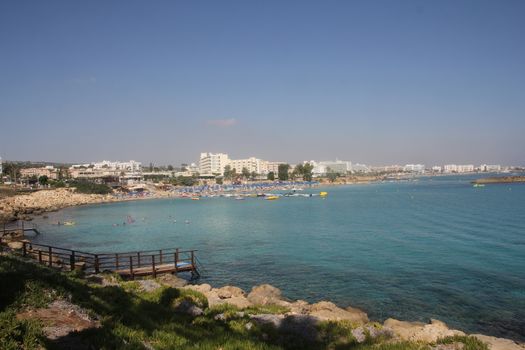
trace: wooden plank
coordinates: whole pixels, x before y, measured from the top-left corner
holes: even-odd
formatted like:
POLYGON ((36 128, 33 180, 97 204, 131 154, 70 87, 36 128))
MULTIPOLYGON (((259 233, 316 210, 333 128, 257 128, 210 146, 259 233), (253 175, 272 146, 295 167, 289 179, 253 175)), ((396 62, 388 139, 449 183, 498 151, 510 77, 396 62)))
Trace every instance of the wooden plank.
MULTIPOLYGON (((168 273, 175 272, 174 264, 169 263, 171 264, 155 265, 155 273, 168 273)), ((133 275, 137 276, 138 275, 144 276, 145 275, 150 275, 154 274, 151 267, 150 266, 146 267, 137 268, 133 269, 133 275)), ((194 266, 190 265, 185 265, 177 267, 179 272, 185 272, 195 270, 194 266)), ((123 269, 115 271, 115 272, 121 275, 130 276, 130 269, 123 269)))

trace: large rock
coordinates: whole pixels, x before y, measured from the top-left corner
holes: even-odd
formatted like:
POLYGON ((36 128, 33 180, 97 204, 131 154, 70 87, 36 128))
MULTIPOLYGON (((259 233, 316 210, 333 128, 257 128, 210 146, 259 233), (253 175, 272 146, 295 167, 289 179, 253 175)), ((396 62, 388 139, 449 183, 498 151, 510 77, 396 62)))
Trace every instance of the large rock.
POLYGON ((45 337, 49 339, 54 345, 54 347, 62 349, 91 349, 76 335, 81 332, 100 327, 99 317, 95 315, 95 317, 86 310, 65 300, 54 300, 47 308, 32 309, 16 315, 17 319, 26 319, 39 320, 43 325, 42 329, 45 337))
POLYGON ((308 315, 288 315, 283 321, 280 328, 281 331, 287 333, 292 333, 298 335, 302 338, 310 342, 317 340, 318 336, 318 331, 317 326, 320 320, 316 317, 308 315))
POLYGON ((204 313, 203 310, 188 300, 183 300, 177 305, 175 309, 177 312, 186 314, 195 317, 202 315, 204 313))
POLYGON ((23 248, 23 242, 17 241, 10 241, 12 242, 8 242, 7 245, 10 249, 17 250, 19 250, 23 248))
POLYGON ((212 287, 208 284, 203 284, 199 285, 188 285, 184 286, 185 289, 189 289, 205 294, 211 291, 212 289, 212 287))
POLYGON ((157 282, 155 280, 151 280, 147 279, 145 280, 139 280, 135 281, 139 284, 139 289, 142 291, 147 292, 151 292, 156 290, 162 286, 157 282))
POLYGON ((277 329, 280 328, 285 317, 283 315, 269 314, 258 314, 254 315, 249 316, 252 321, 258 324, 265 325, 270 325, 277 329))
POLYGON ((223 304, 229 304, 241 309, 246 308, 252 306, 252 303, 246 298, 243 290, 239 288, 227 286, 222 288, 216 289, 212 289, 208 292, 204 293, 208 300, 208 303, 210 307, 223 304))
POLYGON ((364 325, 353 329, 351 332, 354 337, 358 343, 364 343, 368 338, 375 339, 381 337, 388 338, 392 338, 392 333, 390 329, 385 327, 378 328, 371 325, 364 325))
POLYGON ((230 286, 226 286, 218 289, 213 288, 208 284, 204 284, 200 285, 188 285, 183 288, 195 290, 201 293, 207 298, 209 307, 212 307, 217 305, 226 304, 232 305, 241 309, 252 306, 252 303, 247 299, 243 290, 237 287, 230 286))
POLYGON ((282 295, 281 291, 277 288, 268 284, 264 284, 262 285, 253 287, 250 293, 248 294, 247 299, 252 303, 256 305, 282 304, 283 300, 282 299, 282 295))
POLYGON ((163 285, 168 287, 175 288, 181 288, 187 285, 188 283, 187 281, 172 274, 164 274, 157 278, 158 282, 163 285))
POLYGON ((246 294, 242 289, 234 286, 224 286, 224 287, 217 289, 217 293, 218 297, 222 299, 226 299, 234 297, 244 297, 246 294))
POLYGON ((337 321, 345 320, 356 323, 363 324, 369 322, 368 318, 366 314, 360 310, 352 308, 348 311, 341 308, 337 307, 333 302, 322 301, 317 303, 310 306, 308 314, 315 317, 319 318, 320 320, 337 321))
POLYGON ((508 339, 500 338, 478 334, 472 334, 472 336, 477 338, 483 342, 488 344, 490 350, 525 350, 525 345, 517 343, 513 341, 508 339))
POLYGON ((309 312, 310 306, 306 301, 300 300, 298 300, 294 302, 289 304, 288 307, 290 309, 290 313, 295 314, 306 314, 309 312))
POLYGON ((384 326, 389 329, 402 340, 415 341, 419 341, 428 343, 435 342, 439 339, 457 335, 463 336, 466 334, 458 330, 452 330, 442 321, 432 319, 430 324, 426 324, 418 322, 409 322, 396 320, 391 318, 384 321, 384 326))

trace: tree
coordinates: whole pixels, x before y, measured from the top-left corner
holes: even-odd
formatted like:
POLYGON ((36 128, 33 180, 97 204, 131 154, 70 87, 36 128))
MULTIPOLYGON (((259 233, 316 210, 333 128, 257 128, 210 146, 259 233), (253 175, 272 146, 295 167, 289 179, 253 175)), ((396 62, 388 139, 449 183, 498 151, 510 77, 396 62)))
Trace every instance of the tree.
POLYGON ((224 172, 223 173, 224 179, 228 180, 232 180, 232 177, 234 173, 232 170, 230 165, 226 165, 224 168, 224 172))
POLYGON ((38 183, 39 181, 40 185, 44 186, 48 184, 48 176, 44 175, 43 175, 38 178, 38 183))
POLYGON ((174 169, 175 168, 171 165, 168 165, 167 168, 168 171, 173 171, 174 169))
POLYGON ((278 169, 278 177, 280 181, 287 181, 289 177, 288 172, 290 168, 290 165, 288 164, 279 164, 278 169))
POLYGON ((154 166, 152 162, 150 162, 149 167, 149 172, 153 172, 154 168, 154 166))
POLYGON ((302 176, 304 172, 304 168, 302 164, 297 164, 294 169, 292 173, 292 180, 294 180, 297 178, 295 177, 300 177, 302 176))
POLYGON ((68 169, 64 167, 59 167, 58 172, 58 180, 62 180, 68 177, 69 173, 68 174, 68 169))
POLYGON ((327 177, 329 181, 333 183, 339 176, 339 174, 333 171, 332 170, 329 166, 327 169, 327 177))
POLYGON ((223 184, 223 178, 221 177, 216 177, 216 184, 221 185, 223 184))
POLYGON ((254 171, 252 171, 250 175, 251 180, 255 180, 257 176, 257 173, 254 171))
POLYGON ((248 169, 245 167, 243 167, 242 170, 242 174, 243 178, 248 179, 250 177, 250 173, 248 169))
POLYGON ((11 162, 7 162, 3 164, 3 168, 2 171, 4 175, 9 176, 12 181, 16 181, 16 179, 20 177, 20 167, 16 164, 11 162))
POLYGON ((312 181, 313 175, 313 165, 307 163, 303 165, 303 180, 306 181, 312 181))
POLYGON ((275 179, 275 174, 272 170, 272 172, 269 172, 267 176, 267 179, 271 181, 274 181, 275 179))
POLYGON ((336 180, 339 175, 337 173, 331 172, 332 173, 328 173, 327 176, 328 180, 332 183, 336 180))

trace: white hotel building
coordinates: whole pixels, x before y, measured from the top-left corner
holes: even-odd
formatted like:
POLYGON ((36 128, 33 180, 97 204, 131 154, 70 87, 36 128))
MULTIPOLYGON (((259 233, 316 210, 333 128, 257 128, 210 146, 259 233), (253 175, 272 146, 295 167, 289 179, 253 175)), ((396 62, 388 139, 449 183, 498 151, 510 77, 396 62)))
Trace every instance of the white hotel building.
POLYGON ((443 169, 444 173, 460 173, 473 172, 475 169, 474 165, 464 165, 446 164, 448 165, 444 165, 443 169))
POLYGON ((224 170, 225 166, 229 164, 230 160, 229 159, 228 154, 222 153, 211 153, 208 152, 200 154, 199 167, 199 172, 201 176, 213 176, 217 174, 222 175, 224 174, 224 170))
POLYGON ((206 152, 200 154, 199 169, 200 176, 224 175, 224 169, 228 164, 232 170, 235 169, 236 173, 240 174, 245 167, 250 173, 262 174, 265 175, 271 172, 278 173, 278 165, 284 162, 272 162, 252 157, 245 159, 234 160, 229 158, 228 154, 222 153, 212 153, 206 152))

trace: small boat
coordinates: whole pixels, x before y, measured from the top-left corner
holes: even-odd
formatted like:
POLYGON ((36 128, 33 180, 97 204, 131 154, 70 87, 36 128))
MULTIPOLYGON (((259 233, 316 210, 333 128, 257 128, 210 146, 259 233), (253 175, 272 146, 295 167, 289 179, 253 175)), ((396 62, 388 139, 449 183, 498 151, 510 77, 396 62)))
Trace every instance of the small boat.
POLYGON ((266 200, 276 200, 280 197, 273 195, 272 196, 268 196, 267 195, 266 200))
POLYGON ((73 226, 77 223, 74 221, 65 221, 63 224, 63 225, 68 226, 73 226))
POLYGON ((328 192, 320 192, 320 194, 318 194, 322 197, 326 197, 328 194, 328 192))
POLYGON ((245 198, 240 196, 236 197, 235 196, 235 200, 245 200, 245 198))
POLYGON ((193 197, 190 199, 195 200, 200 200, 200 198, 198 197, 193 197))
POLYGON ((472 186, 475 187, 485 187, 485 184, 482 184, 476 183, 472 186))

